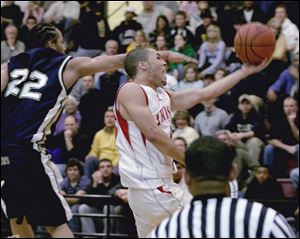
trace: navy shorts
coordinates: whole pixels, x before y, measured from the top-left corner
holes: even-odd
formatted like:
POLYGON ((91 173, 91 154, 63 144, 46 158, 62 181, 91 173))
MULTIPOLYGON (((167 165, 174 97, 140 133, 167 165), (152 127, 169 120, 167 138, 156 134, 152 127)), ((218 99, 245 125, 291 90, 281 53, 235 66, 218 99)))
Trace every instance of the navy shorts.
POLYGON ((51 226, 59 226, 71 219, 71 211, 65 199, 59 193, 59 186, 50 158, 47 154, 43 154, 36 150, 27 146, 12 144, 8 145, 1 145, 1 180, 5 180, 5 184, 1 190, 1 197, 4 202, 3 208, 8 218, 18 218, 20 222, 25 215, 28 221, 31 225, 51 226))

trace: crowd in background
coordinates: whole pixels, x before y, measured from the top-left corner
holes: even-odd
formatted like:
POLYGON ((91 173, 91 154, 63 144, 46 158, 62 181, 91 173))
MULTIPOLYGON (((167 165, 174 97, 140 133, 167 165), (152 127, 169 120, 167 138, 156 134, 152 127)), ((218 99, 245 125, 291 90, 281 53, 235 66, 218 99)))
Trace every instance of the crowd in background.
MULTIPOLYGON (((238 196, 253 199, 284 199, 285 191, 278 182, 280 178, 290 178, 295 190, 299 188, 299 109, 298 105, 299 81, 299 23, 298 19, 299 3, 291 1, 280 2, 274 1, 246 1, 242 2, 218 1, 165 1, 161 2, 143 1, 143 11, 138 14, 134 8, 130 5, 125 8, 123 21, 112 30, 109 25, 104 1, 1 1, 1 64, 5 63, 13 56, 25 51, 28 46, 27 37, 30 30, 41 21, 56 25, 63 33, 67 53, 73 56, 85 56, 112 55, 128 52, 139 47, 150 47, 160 50, 169 50, 181 53, 199 60, 199 65, 180 63, 169 63, 166 88, 174 91, 178 91, 194 88, 201 89, 242 67, 242 63, 235 55, 233 45, 235 33, 244 24, 258 21, 268 25, 276 35, 276 45, 271 64, 262 72, 242 81, 235 87, 218 98, 199 104, 187 111, 178 111, 173 113, 173 139, 176 145, 184 151, 196 138, 204 136, 216 136, 236 151, 235 165, 237 170, 236 181, 238 196)), ((86 194, 113 195, 115 201, 110 207, 111 213, 127 215, 125 220, 112 220, 112 232, 135 234, 134 221, 127 199, 127 189, 122 187, 118 172, 119 153, 115 143, 114 115, 112 107, 115 95, 120 85, 129 80, 123 69, 112 71, 100 72, 95 75, 87 76, 79 80, 72 90, 62 114, 54 129, 53 137, 49 138, 47 146, 54 162, 63 176, 61 183, 62 193, 82 195, 86 194)), ((83 217, 71 219, 70 226, 74 232, 107 232, 106 220, 83 217)), ((84 200, 67 198, 73 213, 105 213, 108 207, 92 199, 84 200)), ((187 190, 183 177, 184 168, 178 164, 178 171, 173 180, 181 184, 187 190)))

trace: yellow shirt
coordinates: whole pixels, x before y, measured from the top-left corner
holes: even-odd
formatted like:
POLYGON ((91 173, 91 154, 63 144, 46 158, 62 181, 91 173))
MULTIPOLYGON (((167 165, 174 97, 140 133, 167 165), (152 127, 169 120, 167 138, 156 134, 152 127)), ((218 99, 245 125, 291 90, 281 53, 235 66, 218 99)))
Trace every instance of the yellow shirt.
POLYGON ((108 132, 104 130, 106 129, 101 129, 103 130, 98 131, 94 137, 92 146, 88 156, 96 157, 100 160, 105 158, 111 160, 114 167, 118 166, 119 160, 119 154, 115 141, 115 130, 111 131, 113 132, 108 132))

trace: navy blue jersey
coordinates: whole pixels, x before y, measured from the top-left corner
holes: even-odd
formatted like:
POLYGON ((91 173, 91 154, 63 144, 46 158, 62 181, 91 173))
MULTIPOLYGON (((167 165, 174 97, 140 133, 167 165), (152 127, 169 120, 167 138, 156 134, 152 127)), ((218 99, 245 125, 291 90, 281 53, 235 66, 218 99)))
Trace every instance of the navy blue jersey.
POLYGON ((64 68, 71 57, 60 53, 50 48, 35 48, 11 58, 8 64, 9 81, 7 87, 1 96, 1 144, 5 144, 5 142, 40 143, 44 143, 46 136, 51 133, 51 127, 57 120, 62 110, 67 95, 67 91, 64 86, 62 75, 64 68))

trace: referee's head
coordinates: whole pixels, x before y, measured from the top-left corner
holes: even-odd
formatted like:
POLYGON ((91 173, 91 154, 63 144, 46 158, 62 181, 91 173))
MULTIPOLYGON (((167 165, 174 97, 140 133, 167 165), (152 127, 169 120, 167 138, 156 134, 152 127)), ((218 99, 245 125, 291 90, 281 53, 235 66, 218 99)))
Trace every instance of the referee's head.
POLYGON ((235 156, 235 152, 219 139, 209 136, 205 136, 193 142, 190 146, 186 152, 186 158, 185 156, 187 175, 186 179, 190 190, 193 195, 201 193, 207 194, 222 193, 220 190, 224 189, 225 186, 227 190, 229 177, 232 169, 232 163, 235 156))

